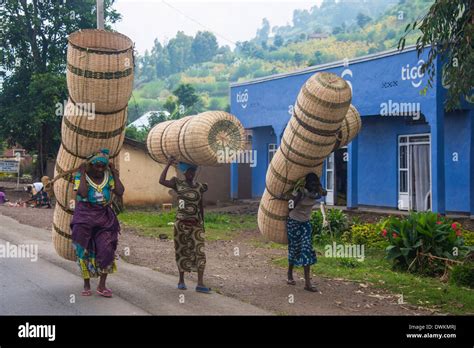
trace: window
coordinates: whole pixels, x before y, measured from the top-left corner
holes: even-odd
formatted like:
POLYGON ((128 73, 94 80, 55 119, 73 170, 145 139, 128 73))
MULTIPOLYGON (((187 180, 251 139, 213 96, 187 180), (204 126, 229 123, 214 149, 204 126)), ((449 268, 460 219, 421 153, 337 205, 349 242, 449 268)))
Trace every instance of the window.
POLYGON ((273 157, 276 152, 278 147, 277 144, 271 143, 273 144, 268 144, 268 163, 269 165, 273 157))

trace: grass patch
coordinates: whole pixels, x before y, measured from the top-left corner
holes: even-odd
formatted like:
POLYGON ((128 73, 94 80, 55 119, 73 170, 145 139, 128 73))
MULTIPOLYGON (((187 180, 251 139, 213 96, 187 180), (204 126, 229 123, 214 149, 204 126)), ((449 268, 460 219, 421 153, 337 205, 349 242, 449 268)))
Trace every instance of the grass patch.
MULTIPOLYGON (((159 234, 166 234, 169 238, 173 238, 173 225, 175 218, 175 210, 168 212, 155 212, 133 211, 124 212, 118 216, 120 221, 126 226, 136 229, 143 236, 158 238, 159 234)), ((206 240, 210 241, 217 240, 229 240, 235 237, 243 230, 249 230, 257 228, 256 220, 254 215, 247 214, 243 215, 239 215, 216 213, 205 213, 205 222, 206 240)))
MULTIPOLYGON (((360 262, 352 260, 319 256, 317 264, 312 267, 312 273, 319 275, 334 278, 342 278, 363 283, 370 283, 373 287, 388 290, 395 294, 402 294, 404 302, 411 304, 439 310, 445 313, 464 315, 474 313, 474 290, 442 282, 436 278, 425 277, 403 272, 392 271, 391 262, 384 258, 384 250, 367 250, 364 261, 360 262)), ((287 257, 272 260, 274 263, 282 267, 288 267, 287 257)), ((324 254, 324 247, 318 245, 316 249, 324 254)), ((298 271, 302 272, 302 268, 298 267, 298 271)))

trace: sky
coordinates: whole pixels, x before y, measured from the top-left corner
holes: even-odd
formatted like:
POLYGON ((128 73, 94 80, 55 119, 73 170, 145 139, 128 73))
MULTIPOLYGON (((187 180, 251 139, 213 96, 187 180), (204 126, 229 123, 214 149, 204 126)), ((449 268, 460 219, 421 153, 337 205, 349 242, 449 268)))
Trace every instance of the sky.
POLYGON ((291 24, 293 11, 297 9, 309 9, 315 5, 319 6, 322 0, 309 1, 305 0, 258 0, 254 1, 246 0, 196 0, 192 1, 186 0, 116 0, 114 7, 122 16, 122 20, 112 25, 114 29, 128 36, 135 42, 136 50, 142 55, 146 49, 151 50, 155 37, 162 43, 174 37, 178 30, 184 31, 188 35, 194 35, 198 31, 211 30, 216 36, 220 45, 228 45, 233 48, 236 41, 244 41, 253 38, 265 17, 269 20, 271 27, 291 24))

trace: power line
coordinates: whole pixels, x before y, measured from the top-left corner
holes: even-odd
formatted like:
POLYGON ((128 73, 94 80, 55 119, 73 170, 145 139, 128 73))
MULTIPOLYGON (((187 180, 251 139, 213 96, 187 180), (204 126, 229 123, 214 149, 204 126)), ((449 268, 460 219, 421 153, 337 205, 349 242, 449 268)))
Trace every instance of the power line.
POLYGON ((163 3, 175 11, 179 13, 186 18, 197 24, 202 27, 223 39, 224 40, 234 45, 237 45, 237 43, 221 34, 208 27, 197 20, 189 16, 188 15, 177 8, 173 6, 167 2, 163 0, 162 0, 162 4, 163 3))

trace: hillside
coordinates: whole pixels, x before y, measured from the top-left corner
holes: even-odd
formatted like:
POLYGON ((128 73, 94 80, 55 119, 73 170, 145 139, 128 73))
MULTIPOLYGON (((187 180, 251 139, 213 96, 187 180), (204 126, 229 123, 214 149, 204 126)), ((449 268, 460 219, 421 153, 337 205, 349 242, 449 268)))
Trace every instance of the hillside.
MULTIPOLYGON (((241 81, 283 72, 289 72, 309 66, 360 56, 395 48, 407 25, 422 16, 432 4, 433 0, 389 1, 377 1, 363 2, 343 1, 336 3, 330 0, 325 0, 320 8, 314 7, 309 11, 294 11, 292 26, 270 28, 268 21, 264 20, 254 39, 239 43, 233 51, 228 46, 218 47, 214 34, 207 32, 200 32, 194 38, 180 32, 163 47, 157 40, 152 50, 139 57, 134 91, 129 106, 129 122, 132 122, 147 111, 167 109, 167 104, 177 99, 172 93, 180 84, 191 84, 199 96, 199 102, 185 113, 214 109, 228 109, 228 90, 230 82, 241 81), (270 30, 276 35, 270 37, 270 30)), ((407 38, 407 45, 415 43, 417 35, 416 31, 407 38)))

